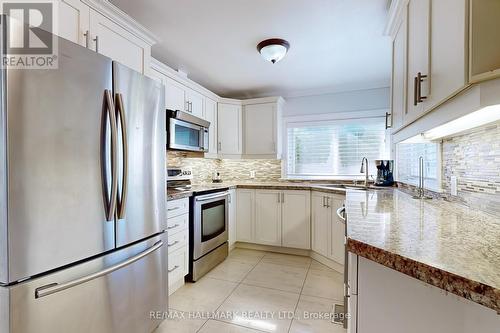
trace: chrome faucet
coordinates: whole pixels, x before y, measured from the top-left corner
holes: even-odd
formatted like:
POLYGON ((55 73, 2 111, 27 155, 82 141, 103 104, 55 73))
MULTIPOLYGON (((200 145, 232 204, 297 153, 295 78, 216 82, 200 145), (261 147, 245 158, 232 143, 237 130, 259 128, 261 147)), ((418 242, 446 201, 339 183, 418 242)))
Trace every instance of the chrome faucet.
POLYGON ((419 159, 419 181, 418 194, 419 198, 424 198, 424 160, 423 156, 420 156, 419 159))
POLYGON ((361 165, 361 168, 360 173, 365 173, 365 185, 364 183, 365 188, 368 188, 369 177, 368 170, 368 159, 365 157, 363 157, 361 165))

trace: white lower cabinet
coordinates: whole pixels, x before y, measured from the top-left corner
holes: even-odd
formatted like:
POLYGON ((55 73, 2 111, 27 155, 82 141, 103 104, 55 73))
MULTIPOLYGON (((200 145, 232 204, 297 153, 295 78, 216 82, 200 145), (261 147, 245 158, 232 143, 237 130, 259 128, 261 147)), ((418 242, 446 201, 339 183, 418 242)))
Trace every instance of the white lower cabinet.
POLYGON ((236 241, 249 242, 254 242, 254 225, 255 217, 254 219, 255 195, 255 190, 249 189, 237 189, 236 218, 237 216, 236 225, 236 241))
POLYGON ((282 198, 282 246, 287 247, 303 249, 310 249, 311 245, 310 234, 311 236, 310 191, 290 190, 292 191, 284 191, 282 198))
POLYGON ((340 264, 344 264, 344 245, 345 227, 343 223, 336 213, 336 210, 342 206, 345 200, 344 196, 313 191, 312 196, 312 210, 311 214, 312 224, 312 250, 317 253, 340 264))
POLYGON ((236 191, 235 189, 231 189, 230 191, 229 189, 229 201, 228 234, 228 244, 230 248, 232 247, 236 240, 236 215, 237 209, 236 205, 237 205, 236 191))
POLYGON ((276 190, 257 190, 255 196, 255 243, 266 245, 281 246, 281 222, 282 210, 281 201, 282 191, 276 190))
POLYGON ((171 294, 184 285, 184 278, 189 272, 189 198, 184 198, 182 199, 172 200, 167 202, 167 224, 168 240, 167 244, 168 256, 168 287, 169 295, 171 294))
POLYGON ((468 300, 455 295, 367 259, 359 257, 357 278, 358 282, 357 293, 357 331, 347 331, 351 333, 371 333, 375 332, 394 333, 424 333, 498 333, 500 325, 500 317, 495 311, 468 300))
POLYGON ((306 191, 286 190, 288 191, 274 190, 237 189, 237 217, 236 240, 243 242, 249 242, 257 244, 275 246, 281 246, 302 249, 310 249, 310 192, 306 191))

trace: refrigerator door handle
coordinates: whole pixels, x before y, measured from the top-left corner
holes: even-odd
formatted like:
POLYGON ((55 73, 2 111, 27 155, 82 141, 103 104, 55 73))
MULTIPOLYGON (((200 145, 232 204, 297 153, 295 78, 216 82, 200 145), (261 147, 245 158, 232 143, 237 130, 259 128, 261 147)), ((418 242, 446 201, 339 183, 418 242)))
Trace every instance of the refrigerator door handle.
POLYGON ((103 193, 106 212, 106 221, 113 221, 116 208, 117 192, 118 188, 117 175, 117 165, 116 161, 117 147, 116 148, 117 140, 117 133, 115 111, 111 91, 106 88, 105 93, 104 109, 102 117, 101 128, 101 163, 102 177, 103 193), (108 199, 107 168, 106 163, 107 159, 106 152, 106 137, 107 125, 106 121, 109 117, 109 121, 111 130, 111 194, 108 199))
POLYGON ((109 274, 120 269, 130 265, 135 262, 145 257, 159 249, 164 245, 163 241, 159 241, 151 247, 140 253, 122 262, 115 265, 109 267, 103 270, 62 284, 54 283, 50 284, 40 287, 35 290, 35 297, 36 299, 48 296, 77 286, 96 279, 109 274))
POLYGON ((122 94, 118 93, 116 96, 116 100, 115 102, 120 120, 120 124, 122 137, 123 173, 122 188, 121 193, 121 197, 118 202, 118 219, 123 219, 125 216, 126 203, 128 190, 128 142, 126 118, 125 113, 123 99, 122 94))

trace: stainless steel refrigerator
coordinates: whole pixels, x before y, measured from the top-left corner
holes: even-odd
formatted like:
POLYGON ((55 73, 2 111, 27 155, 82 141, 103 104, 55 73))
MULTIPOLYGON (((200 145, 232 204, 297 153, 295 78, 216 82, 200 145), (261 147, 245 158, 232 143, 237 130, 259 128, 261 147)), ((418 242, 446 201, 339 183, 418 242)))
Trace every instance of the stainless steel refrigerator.
POLYGON ((160 322, 149 317, 152 312, 167 310, 166 200, 166 144, 164 100, 163 90, 160 84, 99 54, 59 38, 58 69, 1 70, 0 155, 0 333, 115 332, 151 332, 160 322))

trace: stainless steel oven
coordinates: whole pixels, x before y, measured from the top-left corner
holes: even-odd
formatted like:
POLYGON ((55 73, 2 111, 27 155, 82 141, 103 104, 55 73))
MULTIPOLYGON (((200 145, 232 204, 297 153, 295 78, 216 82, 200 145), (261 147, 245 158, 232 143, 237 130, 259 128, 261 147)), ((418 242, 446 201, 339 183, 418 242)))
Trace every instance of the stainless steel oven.
POLYGON ((168 120, 168 149, 202 152, 208 151, 209 139, 209 130, 210 122, 181 111, 177 111, 167 110, 168 120))
POLYGON ((229 192, 225 189, 224 191, 214 192, 208 194, 196 195, 192 198, 192 235, 191 239, 192 245, 190 269, 190 277, 192 281, 196 281, 226 258, 228 253, 228 212, 229 192))

